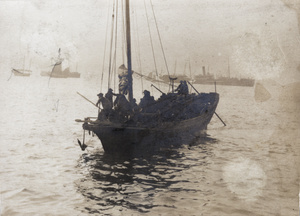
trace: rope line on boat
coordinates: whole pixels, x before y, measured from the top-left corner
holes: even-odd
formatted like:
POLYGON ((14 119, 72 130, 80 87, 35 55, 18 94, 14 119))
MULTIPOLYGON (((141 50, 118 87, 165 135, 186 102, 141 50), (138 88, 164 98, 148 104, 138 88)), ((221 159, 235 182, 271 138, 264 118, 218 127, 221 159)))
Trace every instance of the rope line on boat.
POLYGON ((170 75, 167 62, 166 59, 165 53, 164 50, 162 43, 161 37, 160 34, 158 27, 156 18, 153 7, 152 1, 150 0, 151 5, 154 18, 156 26, 156 27, 158 34, 161 47, 165 63, 166 68, 169 76, 170 76, 170 75))
POLYGON ((152 50, 153 60, 154 62, 156 75, 158 76, 157 71, 157 67, 155 55, 153 46, 153 42, 151 33, 151 29, 150 27, 148 14, 146 6, 145 0, 144 1, 144 6, 146 14, 148 29, 149 34, 150 38, 150 41, 152 50))
MULTIPOLYGON (((105 61, 106 51, 107 37, 108 31, 109 15, 109 8, 108 6, 107 17, 106 29, 105 38, 104 51, 103 55, 102 70, 101 79, 101 83, 100 92, 104 91, 103 90, 102 88, 103 84, 104 70, 105 61)), ((108 5, 110 1, 111 0, 108 0, 108 5)))
POLYGON ((116 17, 115 22, 115 43, 114 52, 113 65, 112 69, 113 73, 114 89, 116 85, 116 72, 117 74, 116 70, 117 70, 116 64, 116 60, 117 44, 117 38, 118 30, 117 32, 118 28, 117 30, 118 24, 118 0, 116 0, 116 12, 115 19, 116 17))
MULTIPOLYGON (((137 44, 138 50, 138 60, 139 68, 140 68, 139 70, 142 75, 143 75, 142 61, 141 61, 140 42, 138 23, 137 20, 138 20, 137 17, 137 13, 135 13, 135 15, 136 19, 135 17, 136 28, 137 40, 138 46, 137 44)), ((143 79, 141 79, 142 91, 144 91, 144 84, 143 79)))
POLYGON ((115 2, 114 0, 113 6, 112 21, 111 36, 110 50, 109 59, 109 67, 108 82, 108 88, 110 88, 111 70, 112 64, 111 65, 112 57, 112 50, 113 42, 114 26, 114 20, 115 6, 115 2))

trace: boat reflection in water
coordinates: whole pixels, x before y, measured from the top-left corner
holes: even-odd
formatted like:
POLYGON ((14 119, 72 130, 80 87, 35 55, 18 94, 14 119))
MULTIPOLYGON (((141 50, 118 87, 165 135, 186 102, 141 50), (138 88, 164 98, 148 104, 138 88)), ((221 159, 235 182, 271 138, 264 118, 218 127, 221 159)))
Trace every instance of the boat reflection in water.
MULTIPOLYGON (((75 182, 80 192, 85 198, 85 202, 79 210, 84 213, 89 214, 102 214, 113 215, 120 214, 120 210, 124 214, 135 214, 159 211, 173 211, 177 208, 162 197, 170 195, 170 199, 178 199, 179 195, 181 199, 192 194, 202 194, 205 200, 211 193, 206 187, 207 183, 200 183, 198 188, 193 187, 195 179, 191 176, 184 175, 186 173, 194 173, 193 169, 201 169, 201 172, 206 172, 208 161, 213 155, 211 149, 216 140, 207 136, 197 139, 186 145, 181 145, 182 149, 165 148, 155 152, 148 153, 144 152, 134 157, 124 157, 124 155, 109 154, 100 150, 89 153, 85 153, 79 161, 79 171, 84 173, 84 177, 75 182), (195 160, 195 157, 188 155, 196 153, 200 160, 195 160)), ((180 145, 175 140, 173 145, 180 145)), ((205 181, 205 177, 201 177, 205 181)))

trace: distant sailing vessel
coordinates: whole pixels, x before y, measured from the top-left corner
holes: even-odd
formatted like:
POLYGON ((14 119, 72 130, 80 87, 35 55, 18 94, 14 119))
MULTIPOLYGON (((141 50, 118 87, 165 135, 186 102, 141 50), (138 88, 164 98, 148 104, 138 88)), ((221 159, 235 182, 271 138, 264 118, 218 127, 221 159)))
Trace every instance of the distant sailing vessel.
POLYGON ((31 75, 32 71, 31 70, 21 69, 12 69, 12 73, 16 76, 22 76, 29 77, 31 75))
POLYGON ((219 85, 223 85, 238 86, 242 86, 253 87, 255 83, 255 81, 254 79, 246 78, 241 78, 241 79, 233 77, 220 77, 216 79, 216 83, 219 85))
MULTIPOLYGON (((180 83, 181 80, 186 80, 190 81, 192 80, 191 78, 191 74, 190 77, 185 74, 186 64, 185 66, 183 74, 176 74, 175 76, 176 68, 176 63, 178 62, 175 62, 174 74, 170 76, 170 75, 163 74, 159 76, 159 80, 160 79, 165 82, 169 82, 171 81, 173 83, 180 83)), ((191 71, 191 68, 190 69, 191 71)))
POLYGON ((58 57, 55 61, 55 63, 52 69, 52 71, 45 71, 41 72, 41 76, 46 76, 54 78, 80 78, 80 73, 76 72, 70 72, 69 66, 63 70, 62 68, 62 64, 64 59, 60 57, 60 48, 58 52, 58 57))
POLYGON ((162 81, 167 82, 171 81, 170 80, 170 76, 172 78, 174 78, 174 83, 178 83, 182 80, 190 80, 190 78, 188 76, 184 75, 178 75, 174 76, 176 75, 172 76, 166 75, 162 75, 159 77, 162 81))
POLYGON ((23 69, 20 69, 12 68, 11 72, 16 76, 20 76, 27 77, 31 76, 32 72, 30 69, 31 63, 31 62, 30 60, 29 67, 27 67, 29 68, 25 67, 25 58, 24 56, 23 69), (28 68, 26 69, 24 68, 28 68))
MULTIPOLYGON (((206 129, 212 118, 215 113, 219 100, 219 94, 215 92, 207 93, 190 93, 188 86, 186 81, 181 80, 181 85, 174 91, 174 80, 169 79, 173 87, 171 92, 167 93, 162 93, 160 97, 156 100, 151 96, 149 91, 145 90, 144 95, 139 104, 136 104, 133 94, 136 90, 133 89, 133 75, 131 58, 131 42, 129 0, 126 0, 125 14, 126 20, 127 67, 121 65, 118 70, 119 84, 119 94, 114 94, 117 98, 113 103, 112 96, 105 98, 102 93, 98 94, 99 100, 97 104, 102 102, 103 109, 99 113, 98 117, 96 120, 91 117, 87 117, 82 120, 75 120, 78 122, 83 122, 83 129, 93 133, 97 135, 101 142, 105 152, 110 153, 132 154, 140 149, 147 152, 157 142, 146 142, 157 139, 162 140, 174 136, 183 137, 185 133, 188 134, 196 135, 206 129)), ((87 146, 78 140, 80 147, 84 150, 87 146)), ((107 94, 112 91, 109 89, 107 94)))

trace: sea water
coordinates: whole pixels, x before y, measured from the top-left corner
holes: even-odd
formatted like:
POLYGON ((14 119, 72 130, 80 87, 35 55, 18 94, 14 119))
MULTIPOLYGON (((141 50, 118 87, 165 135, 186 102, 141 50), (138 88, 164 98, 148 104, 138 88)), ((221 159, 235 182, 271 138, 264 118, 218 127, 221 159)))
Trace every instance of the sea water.
MULTIPOLYGON (((220 101, 216 111, 227 127, 214 115, 208 128, 206 137, 196 139, 178 149, 165 148, 154 155, 134 158, 124 158, 104 154, 101 144, 96 136, 85 134, 85 143, 89 146, 84 152, 79 148, 77 140, 83 141, 82 124, 74 121, 88 116, 93 117, 97 116, 97 108, 75 92, 79 92, 95 103, 100 89, 104 90, 97 79, 60 79, 35 76, 21 77, 1 78, 0 88, 1 92, 0 133, 0 159, 1 165, 0 176, 1 184, 0 209, 1 215, 143 215, 299 215, 299 95, 299 85, 295 84, 282 86, 274 82, 269 82, 263 85, 270 93, 271 97, 261 99, 253 87, 216 86, 217 91, 220 95, 220 101)), ((215 91, 215 87, 208 85, 194 85, 201 92, 215 91)), ((139 89, 134 93, 138 100, 142 95, 142 84, 135 84, 139 89)), ((157 98, 160 93, 153 88, 150 93, 157 98)), ((159 86, 165 92, 169 88, 159 86)))

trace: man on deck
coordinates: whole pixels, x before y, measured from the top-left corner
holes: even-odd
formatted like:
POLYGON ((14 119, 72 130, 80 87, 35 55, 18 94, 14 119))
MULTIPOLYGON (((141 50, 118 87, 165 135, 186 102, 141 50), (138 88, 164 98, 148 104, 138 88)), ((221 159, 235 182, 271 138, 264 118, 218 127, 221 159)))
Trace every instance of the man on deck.
POLYGON ((182 81, 181 79, 180 84, 175 91, 179 92, 178 93, 178 94, 187 95, 189 93, 188 90, 188 86, 186 81, 182 81))
POLYGON ((97 104, 96 102, 96 107, 97 105, 100 109, 100 105, 101 103, 103 108, 102 112, 99 113, 98 118, 98 119, 102 117, 106 117, 106 120, 111 112, 112 108, 112 103, 108 100, 110 99, 105 98, 102 93, 100 93, 97 95, 98 97, 99 98, 97 104))
POLYGON ((117 95, 112 92, 114 91, 110 88, 109 88, 107 93, 105 94, 105 98, 107 98, 111 103, 112 105, 113 103, 113 98, 114 94, 116 97, 117 95))
POLYGON ((151 96, 149 91, 148 90, 144 90, 144 97, 140 100, 140 104, 139 105, 143 112, 151 112, 153 111, 153 107, 151 106, 155 101, 153 96, 151 96))

